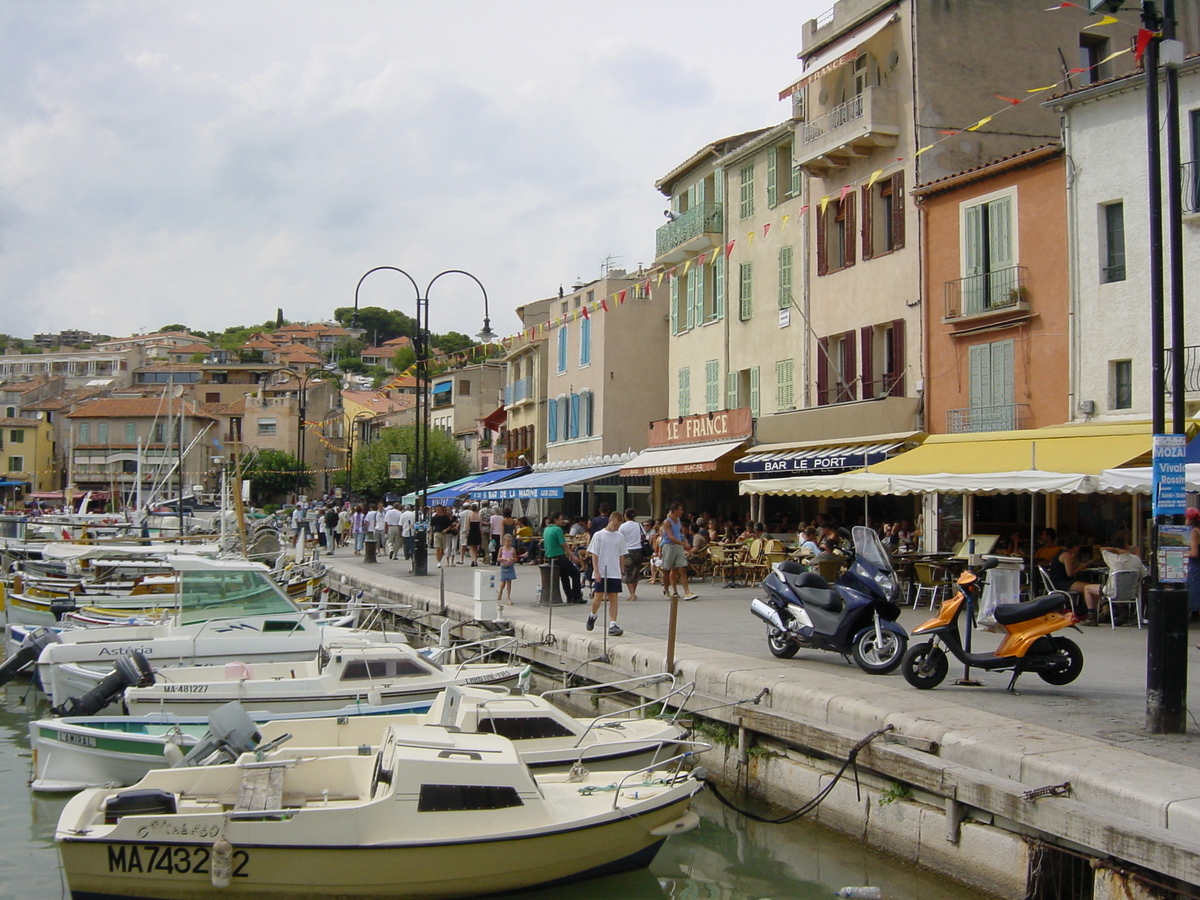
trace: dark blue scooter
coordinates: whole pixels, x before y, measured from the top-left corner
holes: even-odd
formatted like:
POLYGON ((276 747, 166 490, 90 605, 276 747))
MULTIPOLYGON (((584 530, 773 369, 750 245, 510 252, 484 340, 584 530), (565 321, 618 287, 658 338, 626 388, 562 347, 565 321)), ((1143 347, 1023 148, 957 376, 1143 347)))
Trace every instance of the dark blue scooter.
POLYGON ((793 658, 801 648, 826 650, 852 656, 856 664, 868 674, 888 674, 901 664, 908 645, 908 633, 895 621, 899 616, 899 584, 889 557, 875 531, 859 525, 852 530, 855 549, 851 566, 833 586, 815 572, 805 570, 799 563, 788 561, 777 564, 762 583, 768 599, 753 599, 750 611, 767 624, 767 644, 775 658, 793 658))

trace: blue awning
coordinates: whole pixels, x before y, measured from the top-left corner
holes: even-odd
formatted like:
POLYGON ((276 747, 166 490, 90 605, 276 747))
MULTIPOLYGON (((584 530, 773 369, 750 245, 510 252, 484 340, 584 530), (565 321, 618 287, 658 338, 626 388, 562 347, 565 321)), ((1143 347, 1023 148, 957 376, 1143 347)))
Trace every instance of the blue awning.
POLYGON ((813 442, 806 445, 760 445, 735 461, 734 473, 767 473, 812 474, 842 472, 878 464, 906 446, 918 441, 924 436, 918 432, 868 437, 858 441, 831 441, 813 442))
POLYGON ((492 491, 487 487, 496 483, 528 472, 528 467, 520 467, 484 472, 470 477, 466 482, 454 485, 453 490, 457 492, 456 496, 469 495, 492 496, 492 491))
POLYGON ((555 499, 563 497, 565 487, 590 482, 619 472, 621 465, 599 466, 534 472, 514 478, 486 492, 488 496, 498 499, 555 499))

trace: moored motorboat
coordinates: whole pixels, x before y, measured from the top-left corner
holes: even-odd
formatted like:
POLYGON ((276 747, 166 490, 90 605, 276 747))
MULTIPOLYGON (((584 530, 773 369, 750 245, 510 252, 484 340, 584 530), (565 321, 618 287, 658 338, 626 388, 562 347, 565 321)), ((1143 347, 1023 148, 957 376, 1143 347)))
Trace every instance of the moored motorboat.
POLYGON ((671 759, 654 771, 532 775, 510 741, 498 736, 454 733, 438 729, 392 726, 375 754, 312 756, 260 763, 249 753, 232 765, 156 770, 130 789, 84 791, 66 804, 55 832, 71 896, 100 900, 177 897, 243 900, 266 897, 313 898, 345 897, 432 900, 526 889, 647 866, 667 836, 692 829, 698 820, 688 807, 703 781, 671 759))
MULTIPOLYGON (((590 719, 571 716, 542 697, 493 688, 449 686, 426 713, 379 714, 383 709, 364 705, 355 714, 332 717, 312 712, 288 714, 257 723, 255 744, 270 744, 289 734, 284 752, 304 755, 311 748, 375 746, 389 724, 432 724, 461 731, 499 734, 513 740, 523 760, 537 770, 569 767, 579 762, 591 769, 627 769, 641 767, 682 752, 687 731, 674 716, 646 717, 644 705, 590 719)), ((129 786, 153 769, 167 766, 210 738, 221 722, 210 729, 209 718, 154 713, 141 716, 124 716, 47 718, 30 723, 29 731, 33 757, 33 790, 47 792, 65 792, 104 786, 129 786)))

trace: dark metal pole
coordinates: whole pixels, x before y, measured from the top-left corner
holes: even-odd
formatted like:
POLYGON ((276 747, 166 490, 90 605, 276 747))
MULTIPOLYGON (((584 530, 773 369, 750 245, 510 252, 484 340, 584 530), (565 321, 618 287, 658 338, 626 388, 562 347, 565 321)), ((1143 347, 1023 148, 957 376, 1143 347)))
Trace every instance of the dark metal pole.
POLYGON ((425 297, 418 291, 415 341, 417 382, 417 402, 415 406, 414 439, 414 481, 418 513, 425 513, 426 519, 423 524, 418 517, 414 530, 412 570, 414 575, 428 575, 428 525, 427 494, 429 405, 430 401, 427 392, 427 331, 429 312, 427 291, 425 297))

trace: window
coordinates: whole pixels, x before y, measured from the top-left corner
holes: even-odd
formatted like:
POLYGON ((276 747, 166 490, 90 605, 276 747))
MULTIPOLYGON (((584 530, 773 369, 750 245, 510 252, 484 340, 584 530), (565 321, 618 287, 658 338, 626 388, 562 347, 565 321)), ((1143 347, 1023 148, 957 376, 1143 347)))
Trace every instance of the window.
POLYGON ((591 347, 591 323, 590 318, 586 317, 579 321, 580 332, 579 343, 579 366, 585 366, 590 365, 591 347))
POLYGON ((790 410, 795 408, 793 375, 794 371, 794 359, 788 359, 776 361, 776 411, 790 410))
POLYGON ((857 349, 857 332, 849 331, 840 334, 823 337, 818 340, 817 367, 817 405, 826 405, 853 401, 858 399, 857 384, 858 380, 857 369, 858 356, 857 349))
POLYGON ((8 406, 5 413, 6 417, 12 418, 17 416, 17 410, 15 406, 8 406))
POLYGON ((572 439, 579 439, 580 433, 581 400, 579 394, 572 394, 570 397, 570 413, 569 436, 572 439))
MULTIPOLYGON (((273 418, 260 418, 257 423, 257 435, 273 435, 277 433, 277 420, 273 418)), ((160 426, 155 426, 156 435, 158 435, 160 426)), ((155 442, 161 442, 161 436, 157 436, 155 442)))
POLYGON ((570 398, 564 395, 555 400, 558 409, 557 414, 559 434, 559 441, 567 441, 570 437, 571 424, 570 421, 570 398))
POLYGON ((678 416, 684 416, 691 415, 690 377, 690 367, 683 367, 678 370, 677 376, 678 382, 678 416))
POLYGON ((166 439, 166 424, 161 422, 157 422, 153 425, 151 443, 165 443, 166 439))
POLYGON ((961 212, 963 233, 962 242, 962 270, 958 314, 966 316, 1012 305, 1021 297, 1015 257, 1014 224, 1015 192, 1009 191, 984 200, 962 205, 961 212))
POLYGON ((590 391, 584 391, 579 394, 581 401, 581 431, 584 436, 590 437, 595 435, 594 406, 594 394, 590 391))
POLYGON ((137 432, 136 423, 129 422, 125 424, 125 443, 130 444, 137 444, 137 432))
POLYGON ((754 215, 754 167, 752 163, 741 167, 739 172, 740 186, 740 218, 744 220, 750 218, 754 215))
POLYGON ((746 262, 739 265, 739 318, 743 321, 749 320, 752 316, 752 263, 746 262))
POLYGON ((388 659, 348 660, 341 676, 342 681, 381 679, 391 680, 395 678, 428 676, 433 672, 430 668, 413 659, 402 658, 398 659, 388 659))
POLYGON ((1132 360, 1110 360, 1110 410, 1132 409, 1132 360))
POLYGON ((705 364, 705 412, 713 412, 720 409, 720 368, 718 360, 708 360, 705 364))
POLYGON ((86 422, 80 422, 77 428, 77 442, 80 444, 86 444, 90 442, 90 423, 86 422))
POLYGON ((891 176, 883 179, 871 186, 863 188, 863 216, 862 231, 863 243, 862 256, 864 260, 887 254, 904 246, 903 172, 897 172, 891 176))
POLYGON ((548 717, 502 716, 489 715, 479 720, 477 732, 498 734, 513 741, 571 737, 574 733, 556 720, 548 717))
POLYGON ((1083 84, 1091 84, 1108 79, 1112 75, 1110 64, 1104 61, 1109 54, 1109 39, 1101 35, 1088 33, 1081 33, 1079 37, 1079 67, 1084 70, 1080 73, 1083 84))
POLYGON ((819 209, 817 216, 817 275, 821 276, 855 265, 855 195, 851 190, 838 200, 831 199, 824 203, 824 209, 819 209))
POLYGON ((24 463, 24 458, 21 456, 12 456, 8 458, 8 471, 11 473, 23 472, 25 468, 24 463))
POLYGON ((1104 244, 1104 264, 1101 275, 1102 283, 1123 282, 1126 278, 1124 224, 1123 219, 1123 202, 1115 202, 1103 206, 1104 244))
POLYGON ((771 148, 768 152, 767 163, 767 206, 773 208, 779 204, 799 194, 799 169, 793 164, 793 143, 789 141, 771 148))
POLYGON ((221 402, 221 396, 219 392, 205 392, 205 402, 210 403, 217 403, 221 402))
POLYGON ((557 373, 565 373, 567 369, 567 344, 568 340, 566 323, 560 327, 558 334, 557 355, 557 373))
POLYGON ((793 300, 793 249, 790 245, 779 248, 778 259, 778 305, 780 309, 790 308, 793 300))
POLYGON ((109 440, 109 424, 106 422, 97 423, 97 441, 98 443, 107 445, 109 440))
POLYGON ((552 400, 547 403, 547 442, 553 443, 558 441, 558 405, 556 401, 552 400))
POLYGON ((1012 339, 969 347, 968 369, 970 409, 968 422, 958 431, 973 431, 1012 430, 1018 428, 1014 383, 1014 359, 1015 343, 1012 339))
POLYGON ((727 389, 726 408, 733 409, 749 406, 752 416, 759 416, 759 366, 747 369, 730 372, 727 377, 727 389))
POLYGON ((460 379, 458 383, 458 395, 465 397, 471 395, 471 382, 468 380, 464 380, 460 379))
POLYGON ((9 436, 11 443, 24 443, 25 431, 18 429, 12 429, 9 436))
POLYGON ((472 811, 500 809, 520 806, 524 804, 515 788, 508 785, 492 786, 468 784, 422 784, 419 792, 418 805, 418 812, 472 811))

